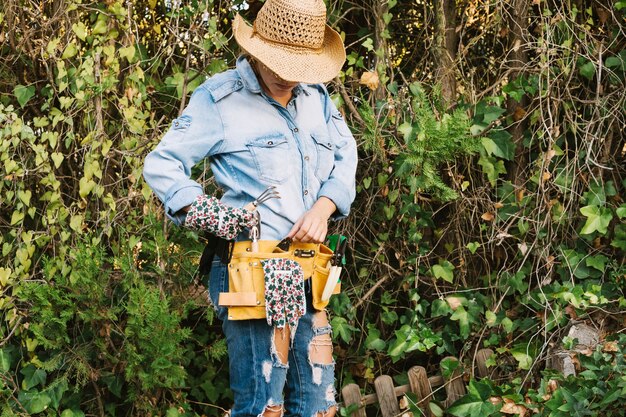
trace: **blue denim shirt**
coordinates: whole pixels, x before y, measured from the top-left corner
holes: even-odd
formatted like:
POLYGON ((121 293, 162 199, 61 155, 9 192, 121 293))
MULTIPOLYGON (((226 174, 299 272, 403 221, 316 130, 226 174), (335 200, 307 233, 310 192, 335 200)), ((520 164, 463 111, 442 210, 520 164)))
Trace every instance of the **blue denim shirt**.
POLYGON ((285 237, 293 225, 320 197, 325 196, 334 202, 337 208, 334 218, 346 216, 355 197, 355 174, 357 162, 356 143, 343 118, 330 99, 324 86, 300 84, 293 90, 293 97, 285 108, 263 92, 255 74, 245 57, 240 57, 235 68, 213 76, 195 90, 183 114, 177 118, 159 144, 145 159, 144 178, 165 206, 167 216, 179 225, 184 222, 185 214, 180 210, 204 192, 202 186, 190 178, 192 167, 204 158, 209 158, 211 169, 216 182, 224 191, 221 201, 230 206, 241 207, 252 201, 269 185, 275 185, 282 198, 269 200, 259 207, 261 218, 261 239, 279 240, 285 237))

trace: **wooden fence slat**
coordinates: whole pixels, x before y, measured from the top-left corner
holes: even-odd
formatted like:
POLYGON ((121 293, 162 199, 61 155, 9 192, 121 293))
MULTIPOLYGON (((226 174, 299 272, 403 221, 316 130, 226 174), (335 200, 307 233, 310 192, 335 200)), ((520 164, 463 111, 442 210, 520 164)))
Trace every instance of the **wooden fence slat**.
MULTIPOLYGON (((465 395, 466 391, 463 379, 462 378, 462 374, 461 363, 447 380, 444 376, 445 384, 445 388, 447 395, 447 399, 444 404, 446 409, 451 405, 458 399, 465 395)), ((458 359, 454 357, 446 357, 441 361, 454 361, 458 362, 458 359)))
MULTIPOLYGON (((370 405, 378 403, 378 397, 376 393, 372 393, 361 397, 361 404, 370 405)), ((444 380, 439 374, 434 376, 428 377, 428 380, 430 387, 438 387, 444 385, 444 380)), ((395 393, 396 397, 399 397, 412 390, 409 385, 402 385, 394 388, 395 393)))
POLYGON ((382 414, 383 417, 393 417, 399 415, 400 411, 395 392, 393 381, 391 377, 387 375, 381 375, 375 379, 374 383, 375 389, 382 414))
POLYGON ((418 405, 422 410, 425 417, 430 417, 430 412, 429 405, 431 398, 432 390, 428 376, 425 368, 420 366, 413 366, 408 372, 410 390, 417 396, 418 405))
POLYGON ((347 407, 353 404, 358 404, 359 408, 351 413, 351 417, 366 417, 366 413, 364 405, 361 400, 360 387, 356 384, 352 383, 347 385, 343 387, 342 391, 342 395, 344 406, 347 407))
POLYGON ((487 366, 486 361, 495 353, 490 349, 486 348, 478 351, 476 355, 476 359, 477 375, 480 379, 488 376, 492 373, 487 366))

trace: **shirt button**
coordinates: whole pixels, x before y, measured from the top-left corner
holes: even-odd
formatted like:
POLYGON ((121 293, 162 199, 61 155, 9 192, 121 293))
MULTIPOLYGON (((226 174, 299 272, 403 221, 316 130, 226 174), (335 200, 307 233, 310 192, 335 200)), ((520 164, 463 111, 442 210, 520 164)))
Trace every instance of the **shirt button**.
POLYGON ((305 161, 309 161, 309 156, 305 156, 304 159, 305 161))
POLYGON ((304 195, 308 195, 308 190, 304 190, 304 195))
POLYGON ((242 84, 242 81, 237 81, 236 85, 237 84, 239 86, 243 85, 242 84))
POLYGON ((298 133, 299 129, 297 127, 293 129, 294 134, 295 133, 298 133))

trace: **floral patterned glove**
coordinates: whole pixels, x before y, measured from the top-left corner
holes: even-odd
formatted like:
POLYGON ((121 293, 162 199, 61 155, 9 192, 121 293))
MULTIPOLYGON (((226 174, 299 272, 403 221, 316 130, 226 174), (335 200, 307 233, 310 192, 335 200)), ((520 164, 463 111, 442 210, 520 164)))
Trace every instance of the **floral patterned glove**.
POLYGON ((265 279, 265 294, 266 318, 269 325, 273 325, 277 328, 284 328, 287 324, 291 331, 291 335, 292 341, 295 334, 300 317, 306 313, 306 301, 304 287, 304 274, 301 266, 298 262, 284 258, 272 258, 261 261, 263 267, 265 279))
POLYGON ((242 208, 231 207, 220 203, 218 199, 212 196, 200 195, 196 199, 191 205, 186 217, 184 226, 191 229, 206 231, 219 237, 229 240, 233 240, 244 228, 253 226, 256 222, 252 211, 242 208))

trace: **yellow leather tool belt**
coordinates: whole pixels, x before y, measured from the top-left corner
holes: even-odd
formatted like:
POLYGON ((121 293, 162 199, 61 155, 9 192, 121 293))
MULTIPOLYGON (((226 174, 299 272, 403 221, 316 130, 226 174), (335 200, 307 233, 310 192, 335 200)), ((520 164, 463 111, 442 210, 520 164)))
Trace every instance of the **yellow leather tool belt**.
MULTIPOLYGON (((330 271, 329 262, 333 253, 327 246, 320 244, 293 242, 288 251, 281 251, 275 248, 280 241, 262 240, 258 242, 259 246, 258 252, 251 252, 251 241, 236 242, 233 249, 231 261, 228 266, 229 292, 219 293, 218 305, 228 307, 228 320, 235 320, 258 319, 265 318, 265 279, 261 260, 276 258, 285 258, 293 260, 300 264, 304 272, 305 279, 312 279, 311 283, 313 303, 314 308, 320 310, 326 307, 328 300, 322 301, 322 294, 330 271)), ((340 293, 340 283, 337 283, 333 294, 340 293)))

